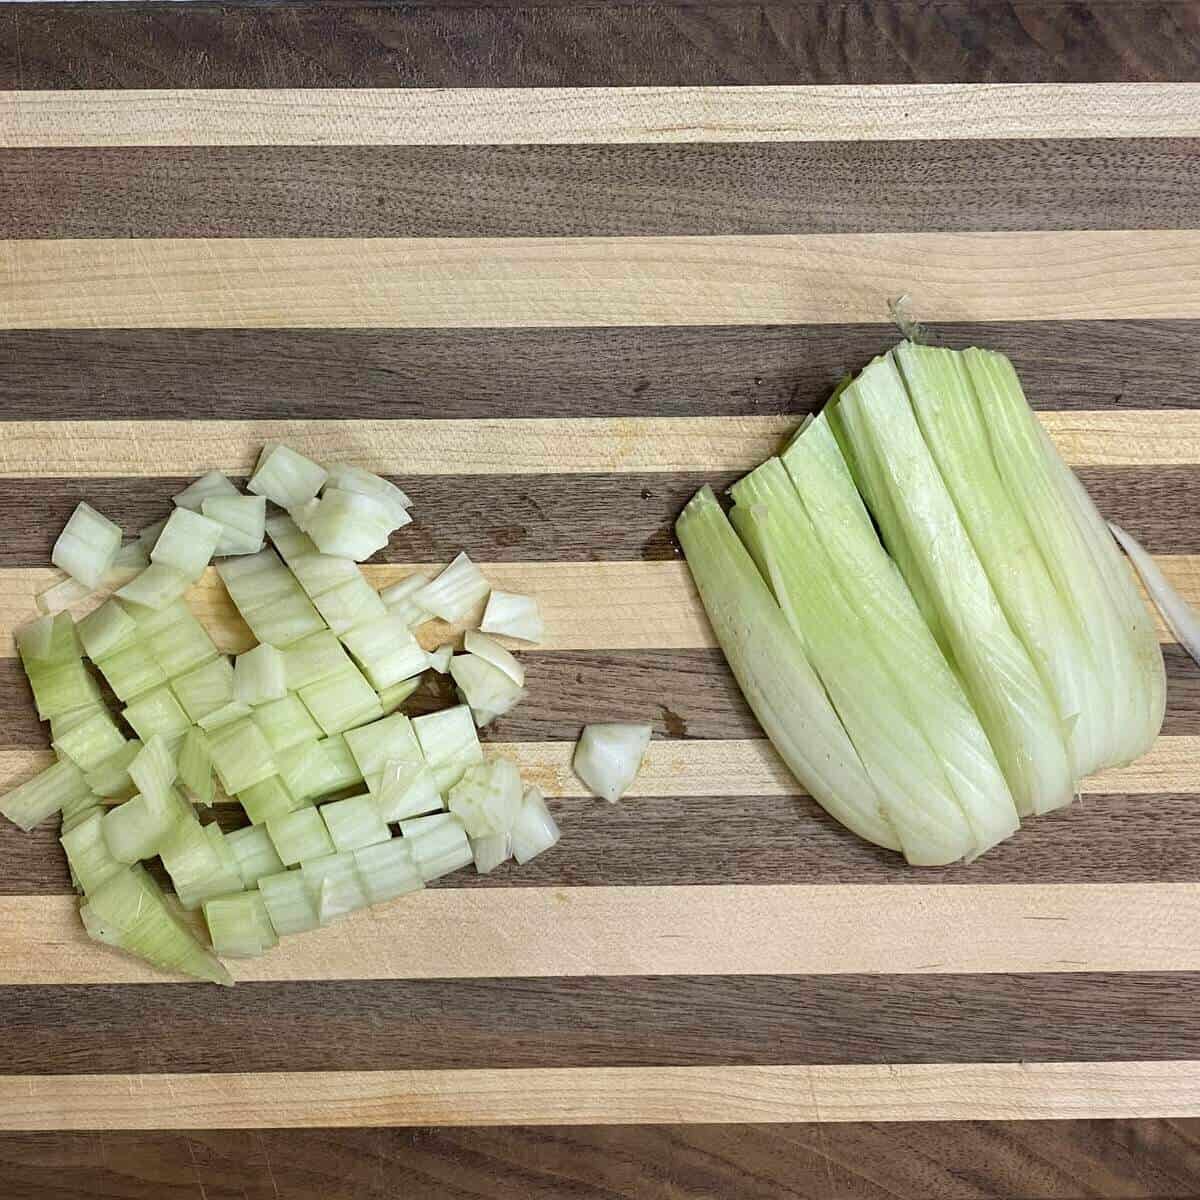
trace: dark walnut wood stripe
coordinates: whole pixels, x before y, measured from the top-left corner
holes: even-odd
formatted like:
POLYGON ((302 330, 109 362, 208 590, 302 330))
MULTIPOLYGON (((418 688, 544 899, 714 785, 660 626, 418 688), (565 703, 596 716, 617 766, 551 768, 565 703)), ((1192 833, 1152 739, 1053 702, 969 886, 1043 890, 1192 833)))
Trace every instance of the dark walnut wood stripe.
POLYGON ((0 153, 0 176, 11 182, 0 223, 0 238, 435 236, 623 236, 862 232, 866 231, 1193 228, 1200 224, 1200 139, 792 143, 590 146, 294 147, 7 150, 0 153))
MULTIPOLYGON (((707 473, 441 476, 393 477, 414 498, 416 521, 398 534, 373 562, 442 562, 464 549, 480 562, 562 562, 666 560, 678 557, 672 523, 691 496, 706 482, 721 492, 740 474, 715 471, 707 473)), ((84 498, 132 533, 164 517, 170 509, 170 498, 190 482, 186 478, 40 479, 0 479, 0 519, 6 535, 0 548, 0 567, 47 567, 53 542, 77 503, 84 498)), ((1200 553, 1200 471, 1185 467, 1090 467, 1079 473, 1102 512, 1128 529, 1156 554, 1200 553)))
MULTIPOLYGON (((674 797, 632 800, 612 808, 602 802, 577 797, 551 801, 564 835, 556 849, 518 869, 508 866, 482 877, 467 869, 437 883, 440 888, 544 888, 674 885, 879 884, 953 884, 1190 883, 1200 877, 1200 807, 1194 794, 1173 795, 1088 795, 1061 814, 1028 822, 1016 836, 973 863, 937 869, 908 869, 898 857, 865 844, 837 825, 810 799, 778 797, 674 797)), ((7 823, 0 824, 0 895, 67 895, 71 888, 54 821, 26 835, 7 823)), ((214 816, 226 830, 245 825, 245 816, 232 804, 216 807, 214 816)))
MULTIPOLYGON (((6 419, 92 419, 107 410, 129 419, 255 418, 411 418, 629 416, 704 416, 808 412, 823 403, 840 377, 894 344, 899 334, 884 325, 834 325, 537 329, 271 330, 0 330, 0 416, 6 419)), ((1194 408, 1200 405, 1195 356, 1200 320, 943 323, 930 329, 945 345, 985 345, 1013 356, 1034 406, 1046 409, 1194 408)))
POLYGON ((1200 1120, 1128 1120, 596 1126, 142 1132, 0 1134, 0 1171, 14 1200, 158 1200, 207 1196, 208 1200, 343 1200, 368 1196, 375 1200, 467 1200, 484 1194, 497 1200, 792 1200, 1073 1200, 1084 1194, 1097 1200, 1182 1200, 1200 1190, 1200 1120))
POLYGON ((868 6, 815 0, 807 3, 577 6, 387 6, 359 3, 256 7, 87 4, 10 6, 0 17, 0 89, 116 88, 421 87, 822 83, 1166 81, 1200 79, 1195 5, 1186 0, 1128 4, 1050 0, 973 4, 964 0, 928 5, 916 0, 885 0, 868 6))
POLYGON ((1200 1059, 1200 1025, 1193 1018, 1200 996, 1200 976, 1189 974, 898 975, 887 980, 885 1003, 876 976, 645 977, 246 983, 219 992, 199 984, 149 988, 134 985, 36 986, 8 989, 0 1037, 0 1076, 26 1074, 223 1073, 282 1071, 685 1066, 1053 1061, 1116 1061, 1200 1059), (847 1038, 854 1028, 871 1028, 871 1038, 847 1038))

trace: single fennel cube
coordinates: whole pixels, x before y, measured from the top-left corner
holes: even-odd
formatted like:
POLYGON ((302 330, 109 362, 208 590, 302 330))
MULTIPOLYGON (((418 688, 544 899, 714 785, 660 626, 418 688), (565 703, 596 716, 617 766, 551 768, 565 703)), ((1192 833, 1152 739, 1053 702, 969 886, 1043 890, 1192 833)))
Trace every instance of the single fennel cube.
POLYGON ((69 829, 65 828, 60 839, 77 886, 86 894, 93 892, 111 877, 125 869, 125 865, 113 858, 108 849, 102 830, 102 811, 93 808, 88 815, 69 829))
POLYGON ((129 765, 140 751, 143 744, 139 739, 131 739, 124 742, 120 748, 96 768, 85 773, 85 780, 90 791, 99 797, 129 799, 136 791, 128 772, 129 765))
POLYGON ((154 797, 139 795, 109 810, 103 817, 103 831, 108 848, 113 857, 124 863, 133 863, 158 854, 178 823, 186 819, 194 819, 191 809, 173 790, 164 796, 154 797))
POLYGON ((330 792, 357 786, 365 781, 351 749, 345 739, 344 733, 323 738, 318 744, 327 765, 326 771, 333 783, 328 789, 330 792))
POLYGON ((207 498, 202 502, 201 511, 205 517, 221 525, 222 532, 214 551, 214 556, 245 555, 257 553, 263 548, 265 528, 265 498, 257 496, 244 496, 236 494, 207 498))
POLYGON ((560 830, 546 804, 540 788, 532 787, 525 791, 520 812, 511 832, 512 850, 513 856, 519 864, 523 864, 555 845, 560 839, 560 830))
POLYGON ((110 715, 106 706, 101 700, 95 700, 55 715, 49 721, 52 743, 99 715, 110 715))
POLYGON ((594 794, 614 804, 627 791, 639 771, 651 738, 651 725, 608 723, 590 725, 584 728, 573 758, 574 771, 594 794))
POLYGON ((272 875, 282 871, 284 867, 264 825, 252 825, 226 834, 225 841, 232 851, 240 872, 242 881, 246 888, 254 888, 263 876, 272 875))
POLYGON ((214 787, 212 759, 206 735, 200 728, 193 726, 184 737, 178 756, 178 776, 181 783, 195 800, 207 806, 211 806, 214 798, 214 787))
POLYGON ((82 651, 74 620, 69 612, 61 612, 57 614, 44 616, 17 628, 15 635, 18 652, 26 671, 46 669, 80 659, 82 651))
POLYGON ((401 827, 404 838, 408 843, 423 879, 429 882, 471 863, 473 857, 466 831, 458 817, 451 813, 443 813, 403 822, 401 827))
POLYGON ((181 600, 175 619, 161 627, 147 630, 143 627, 145 647, 169 679, 176 677, 218 657, 218 650, 207 631, 181 600))
POLYGON ((294 581, 277 554, 268 548, 254 555, 229 559, 217 564, 216 569, 236 607, 244 616, 279 602, 292 594, 294 581))
POLYGON ((342 732, 382 717, 382 709, 375 691, 354 665, 350 664, 335 675, 300 689, 299 695, 313 717, 327 735, 342 732))
POLYGON ((214 767, 226 793, 233 796, 277 773, 271 749, 262 732, 252 719, 244 718, 207 732, 214 767))
POLYGON ((204 914, 214 949, 218 954, 230 957, 257 957, 278 944, 278 939, 259 891, 253 890, 215 898, 204 902, 204 914))
POLYGON ((117 590, 116 595, 125 601, 153 610, 158 610, 166 607, 182 597, 193 580, 188 574, 165 562, 152 562, 149 566, 126 584, 117 590))
POLYGON ((262 451, 254 473, 248 483, 248 490, 256 495, 263 496, 284 509, 291 509, 315 497, 325 483, 328 475, 322 467, 291 448, 278 443, 268 443, 262 451))
POLYGON ((382 617, 358 626, 342 635, 343 643, 361 667, 374 688, 382 691, 404 680, 421 674, 428 667, 428 657, 400 616, 385 613, 382 617))
POLYGON ((455 622, 467 619, 473 611, 477 611, 489 593, 490 587, 476 564, 463 551, 431 582, 412 594, 412 601, 421 608, 448 622, 455 622))
POLYGON ((515 822, 522 803, 522 785, 517 765, 504 757, 468 767, 461 780, 449 790, 448 809, 459 817, 470 838, 480 838, 509 833, 515 822))
POLYGON ((325 926, 349 913, 368 906, 369 901, 358 873, 354 853, 345 852, 305 861, 301 869, 306 886, 315 900, 321 925, 325 926))
POLYGON ((469 839, 477 874, 489 874, 497 867, 512 858, 512 837, 510 832, 469 839))
POLYGON ((431 619, 433 614, 425 610, 414 600, 414 595, 432 581, 432 576, 423 572, 414 572, 395 583, 381 590, 380 595, 389 612, 399 616, 410 629, 431 619))
POLYGON ((96 769, 125 745, 125 738, 107 711, 98 708, 89 718, 55 739, 53 746, 59 756, 68 758, 85 773, 96 769))
POLYGON ((66 759, 55 763, 0 798, 0 814, 27 832, 48 817, 90 793, 83 774, 75 764, 66 759))
POLYGON ((191 721, 197 722, 227 706, 234 700, 234 670, 228 659, 222 655, 173 678, 170 683, 171 690, 191 721))
POLYGON ((78 622, 77 631, 85 654, 95 662, 131 644, 135 636, 136 625, 134 620, 115 599, 110 598, 78 622))
POLYGON ((168 687, 160 687, 154 691, 141 696, 126 707, 124 711, 125 719, 145 744, 156 734, 161 734, 170 741, 185 734, 192 723, 168 687))
POLYGON ((224 474, 218 470, 211 470, 196 480, 172 499, 176 507, 185 508, 195 512, 202 512, 204 501, 218 497, 239 497, 240 493, 224 474))
POLYGON ((315 510, 308 521, 305 530, 322 553, 362 561, 387 545, 391 532, 397 527, 387 506, 370 497, 334 488, 326 488, 315 510))
POLYGON ((285 871, 258 879, 258 886, 275 932, 280 936, 311 931, 320 927, 317 903, 305 883, 301 869, 285 871))
POLYGON ((279 775, 273 775, 239 792, 237 797, 254 826, 263 825, 273 817, 293 812, 306 805, 294 798, 279 775))
POLYGON ((513 681, 509 674, 475 654, 460 654, 452 657, 449 672, 456 684, 460 694, 470 707, 475 723, 481 728, 512 709, 525 695, 524 689, 513 681))
POLYGON ((163 564, 175 568, 193 582, 198 580, 209 563, 223 532, 221 524, 187 508, 177 508, 169 517, 162 533, 150 553, 151 564, 163 564))
POLYGON ((334 634, 327 630, 313 633, 289 646, 285 653, 286 680, 289 690, 296 691, 337 674, 352 664, 350 658, 334 634))
POLYGON ((252 718, 259 727, 276 755, 292 746, 315 741, 321 737, 321 731, 298 696, 293 693, 286 693, 282 698, 262 704, 253 711, 252 718))
POLYGON ((160 857, 184 909, 193 910, 210 898, 239 890, 241 886, 240 876, 230 868, 225 858, 218 850, 218 845, 193 815, 178 822, 160 848, 160 857))
POLYGON ((412 724, 425 759, 433 771, 439 792, 446 793, 462 776, 466 768, 484 760, 474 721, 468 706, 460 705, 452 708, 414 718, 412 724))
POLYGON ((443 810, 444 806, 432 769, 422 761, 389 760, 384 767, 379 788, 375 795, 380 816, 386 822, 391 823, 443 810))
POLYGON ((387 610, 378 594, 359 572, 316 597, 313 602, 317 610, 333 632, 342 636, 355 629, 387 617, 387 610))
POLYGON ((27 675, 40 719, 46 720, 95 703, 101 699, 96 683, 81 660, 43 669, 26 670, 27 675))
POLYGON ((88 896, 80 914, 87 932, 94 940, 119 948, 144 959, 160 969, 181 972, 203 980, 229 985, 233 981, 218 960, 204 948, 178 916, 171 910, 156 883, 141 866, 135 866, 113 875, 88 896))
POLYGON ((316 799, 327 795, 343 786, 339 781, 340 774, 338 766, 330 758, 323 742, 311 739, 291 747, 279 756, 281 777, 288 790, 295 798, 299 806, 306 806, 316 799))
POLYGON ((99 586, 121 544, 121 528, 85 503, 80 502, 53 546, 51 559, 54 564, 87 588, 94 589, 99 586))
POLYGON ((242 887, 241 874, 235 854, 220 826, 214 822, 204 826, 203 830, 217 854, 227 878, 226 892, 239 891, 242 887))
POLYGON ((388 841, 391 835, 386 824, 382 819, 370 794, 364 794, 320 805, 320 811, 335 847, 339 852, 356 850, 379 842, 388 841))
POLYGON ((424 887, 424 881, 412 853, 412 847, 402 838, 391 839, 354 851, 354 859, 357 875, 369 904, 385 902, 424 887))
POLYGON ((252 711, 249 707, 235 700, 231 701, 205 716, 200 718, 197 723, 204 731, 211 732, 243 718, 251 716, 252 711))
POLYGON ((397 528, 409 523, 411 517, 407 510, 412 507, 412 502, 402 490, 383 477, 351 464, 336 463, 327 465, 328 485, 344 491, 356 493, 370 497, 387 507, 391 518, 397 528))
POLYGON ((96 661, 96 665, 114 693, 122 702, 130 702, 167 682, 166 674, 158 663, 152 658, 147 649, 135 641, 96 661))
POLYGON ((278 552, 295 576, 306 595, 314 599, 350 579, 362 576, 354 560, 321 553, 309 537, 301 531, 289 516, 282 515, 268 519, 266 528, 278 552))
POLYGON ((305 808, 289 813, 276 815, 267 820, 265 827, 283 864, 290 866, 312 859, 317 859, 334 853, 335 847, 319 811, 315 808, 305 808))
POLYGON ((175 757, 162 734, 154 734, 129 764, 128 771, 131 780, 141 794, 152 800, 165 802, 171 793, 172 786, 179 772, 175 757))
POLYGON ((240 702, 252 706, 282 699, 287 693, 285 674, 285 660, 282 652, 273 645, 261 644, 236 657, 234 667, 234 698, 240 702))
POLYGON ((480 627, 485 634, 498 634, 529 642, 540 642, 544 635, 544 623, 536 599, 523 595, 493 590, 490 594, 480 627))
POLYGON ((503 672, 519 687, 523 687, 525 682, 525 671, 516 657, 496 640, 477 630, 466 630, 464 637, 464 649, 489 663, 503 672))
POLYGON ((425 761, 411 721, 403 714, 394 714, 381 720, 346 732, 343 736, 356 761, 369 790, 375 793, 381 784, 384 765, 390 761, 400 761, 420 764, 425 761))
POLYGON ((244 619, 259 642, 282 648, 286 648, 325 628, 325 622, 293 578, 290 582, 290 590, 287 596, 250 614, 243 613, 244 619))

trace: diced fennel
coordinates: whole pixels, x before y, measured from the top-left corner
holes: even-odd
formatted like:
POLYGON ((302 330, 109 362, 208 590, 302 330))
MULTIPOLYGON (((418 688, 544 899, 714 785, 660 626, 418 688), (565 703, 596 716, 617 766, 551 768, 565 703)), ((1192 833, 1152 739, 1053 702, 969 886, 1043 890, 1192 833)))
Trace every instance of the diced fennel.
POLYGON ((128 766, 128 775, 139 793, 154 801, 167 801, 178 773, 176 758, 162 734, 156 734, 147 741, 128 766))
POLYGON ((39 717, 44 720, 59 716, 78 708, 89 706, 100 700, 100 693, 95 681, 80 660, 45 669, 27 669, 26 673, 32 690, 39 717))
POLYGON ((105 806, 98 802, 97 796, 85 796, 79 798, 63 808, 61 815, 60 835, 68 832, 94 815, 102 816, 106 810, 105 806))
POLYGON ((173 498, 173 505, 196 512, 202 512, 204 501, 218 497, 236 497, 240 495, 237 489, 220 470, 211 470, 197 479, 173 498))
POLYGON ((514 825, 522 803, 522 785, 518 768, 510 759, 499 757, 467 768, 461 780, 449 790, 448 809, 460 819, 470 838, 481 838, 508 833, 514 825))
POLYGON ((374 798, 368 792, 360 795, 326 803, 320 806, 320 811, 336 850, 340 852, 355 850, 387 840, 391 835, 377 808, 374 798))
POLYGON ((476 611, 488 595, 490 587, 479 568, 465 552, 461 552, 434 580, 412 593, 411 601, 421 609, 449 622, 463 621, 476 611))
POLYGON ((448 642, 428 653, 428 664, 429 668, 442 675, 448 674, 453 655, 453 646, 448 642))
POLYGON ((212 760, 206 734, 200 728, 192 726, 184 736, 178 755, 178 779, 195 801, 211 807, 214 797, 214 786, 212 760))
POLYGON ((205 919, 215 952, 228 957, 257 957, 278 944, 278 937, 270 920, 264 901, 256 889, 206 900, 203 907, 205 919))
POLYGON ((295 576, 301 587, 311 600, 349 580, 361 576, 359 566, 351 559, 322 554, 310 538, 299 529, 291 518, 285 515, 271 517, 265 524, 278 552, 295 576))
POLYGON ((387 841, 356 850, 353 855, 358 878, 369 904, 381 903, 423 888, 424 882, 413 855, 411 846, 404 838, 392 838, 387 841))
POLYGON ((298 530, 306 536, 310 524, 317 511, 320 501, 315 497, 288 510, 288 516, 293 522, 298 530))
POLYGON ((233 691, 235 701, 252 706, 283 699, 287 694, 284 654, 278 648, 268 644, 261 644, 235 657, 233 691))
POLYGON ((326 481, 327 474, 322 467, 291 448, 277 443, 268 443, 263 449, 254 472, 247 485, 249 491, 270 500, 285 510, 295 507, 316 496, 326 481))
POLYGON ((850 464, 859 489, 878 522, 887 547, 904 546, 898 564, 903 573, 917 572, 937 614, 956 668, 1007 780, 1019 814, 1039 814, 1070 804, 1074 790, 1071 762, 1054 704, 1025 649, 1008 622, 921 434, 893 358, 878 358, 841 392, 830 418, 840 443, 851 447, 850 464))
POLYGON ((128 767, 142 747, 141 739, 131 739, 124 742, 120 749, 94 769, 85 773, 85 780, 90 791, 99 797, 127 799, 131 797, 136 791, 128 772, 128 767))
POLYGON ((239 792, 237 796, 253 825, 263 825, 273 817, 293 812, 308 805, 304 802, 295 798, 279 775, 273 775, 239 792))
POLYGON ((226 794, 234 795, 277 773, 270 746, 259 727, 249 718, 243 718, 207 732, 207 737, 213 764, 226 794))
POLYGON ((170 689, 191 721, 197 722, 227 706, 234 700, 234 669, 226 657, 220 656, 171 679, 170 689))
POLYGON ((113 858, 108 849, 102 830, 102 811, 94 808, 86 817, 69 828, 64 827, 60 840, 77 886, 86 894, 93 892, 112 876, 126 869, 124 864, 113 858))
POLYGON ((15 638, 19 655, 26 671, 46 669, 80 659, 82 652, 74 621, 70 613, 62 612, 57 614, 43 616, 16 629, 15 638))
POLYGON ((209 563, 223 532, 222 524, 188 508, 178 508, 171 513, 161 534, 150 553, 151 563, 170 566, 184 575, 192 582, 198 580, 209 563))
POLYGON ((291 589, 288 595, 282 599, 271 603, 249 615, 243 613, 243 617, 258 641, 285 649, 306 637, 325 628, 325 623, 310 601, 292 577, 289 585, 291 589))
POLYGON ((124 708, 124 717, 144 744, 156 734, 161 734, 170 741, 186 733, 191 724, 186 714, 168 687, 161 687, 140 697, 124 708))
POLYGON ((0 798, 0 814, 27 832, 46 818, 62 810, 65 806, 90 794, 84 775, 74 763, 64 760, 53 764, 0 798))
POLYGON ((404 839, 410 846, 413 857, 424 881, 429 882, 471 863, 473 857, 468 837, 460 819, 452 813, 443 813, 432 816, 416 818, 401 824, 404 839))
POLYGON ((1110 523, 1110 529, 1124 550, 1168 628, 1177 641, 1196 662, 1200 664, 1200 616, 1172 585, 1150 555, 1133 536, 1115 524, 1110 523))
POLYGON ((519 687, 523 687, 525 682, 525 671, 516 657, 498 642, 478 630, 467 630, 464 636, 464 647, 466 652, 478 656, 505 673, 519 687))
POLYGON ((900 843, 874 787, 798 640, 710 489, 705 487, 689 502, 675 528, 713 629, 744 695, 785 764, 829 814, 867 841, 895 850, 900 843))
POLYGON ((116 591, 116 595, 132 604, 139 605, 152 610, 159 610, 168 606, 183 596, 193 580, 188 574, 165 562, 152 562, 149 566, 116 591))
POLYGON ((150 655, 159 664, 167 678, 172 679, 218 658, 218 650, 205 629, 181 601, 178 618, 169 624, 145 633, 142 643, 150 655))
POLYGON ((121 528, 86 503, 81 502, 76 507, 54 545, 51 556, 52 563, 90 590, 99 587, 121 544, 121 528))
POLYGON ((155 856, 170 836, 176 824, 185 819, 194 819, 190 807, 172 789, 165 794, 155 797, 140 794, 109 810, 103 817, 103 831, 108 848, 113 857, 124 863, 132 863, 155 856))
POLYGON ((284 868, 264 825, 252 825, 231 832, 225 836, 225 842, 232 852, 238 866, 243 885, 247 888, 255 887, 261 878, 281 872, 284 868))
POLYGON ((285 653, 286 682, 289 690, 296 691, 335 675, 352 665, 351 659, 334 634, 327 629, 314 633, 289 646, 285 653))
POLYGON ((95 662, 132 643, 136 630, 135 621, 115 599, 110 598, 89 614, 80 620, 77 626, 78 634, 85 654, 95 662))
POLYGON ((52 743, 90 720, 96 715, 111 716, 102 700, 97 699, 54 716, 49 721, 52 743))
POLYGON ((354 492, 371 497, 387 506, 397 527, 407 524, 411 518, 407 511, 412 505, 412 501, 399 487, 378 475, 351 464, 335 463, 327 465, 328 485, 344 491, 354 492))
POLYGON ((232 983, 228 972, 210 952, 204 948, 178 916, 172 911, 155 882, 141 866, 134 866, 112 876, 90 894, 80 911, 85 929, 94 940, 125 950, 166 971, 177 971, 200 979, 223 984, 232 983))
POLYGON ((167 682, 166 674, 145 648, 136 642, 110 653, 95 664, 116 696, 123 702, 129 702, 167 682))
POLYGON ((480 627, 485 634, 503 635, 529 642, 540 642, 544 635, 544 622, 535 598, 519 594, 493 590, 489 596, 480 627))
POLYGON ((318 809, 310 807, 270 817, 264 825, 282 862, 289 866, 335 853, 335 848, 323 819, 318 809))
POLYGON ((383 769, 381 785, 375 795, 379 814, 384 821, 390 823, 443 810, 444 804, 431 768, 426 763, 401 760, 389 760, 383 769))
POLYGON ((459 705, 448 709, 413 718, 412 725, 425 759, 433 772, 439 792, 444 794, 461 778, 467 767, 484 760, 474 721, 467 705, 459 705))
POLYGON ((362 561, 387 545, 391 533, 397 526, 388 506, 371 497, 327 486, 315 509, 307 519, 304 529, 322 553, 362 561))
POLYGON ((211 897, 239 890, 241 886, 240 876, 229 868, 215 841, 193 815, 188 815, 176 824, 160 848, 160 858, 184 908, 192 910, 211 897))
POLYGON ((380 789, 385 765, 392 760, 418 764, 424 761, 421 748, 411 723, 407 716, 397 713, 383 719, 347 732, 343 735, 346 745, 352 753, 369 791, 376 792, 380 789))
POLYGON ((601 723, 587 726, 583 729, 573 757, 573 770, 595 795, 614 803, 627 791, 639 771, 651 737, 650 725, 619 723, 601 723))
POLYGON ((304 743, 314 742, 321 737, 321 731, 298 696, 293 693, 288 693, 280 699, 262 704, 253 711, 252 718, 262 731, 276 756, 291 747, 304 743))
POLYGON ((332 631, 344 638, 350 631, 387 617, 387 611, 378 594, 361 574, 361 572, 325 591, 312 602, 332 631))
POLYGON ((234 700, 233 700, 196 721, 200 728, 207 732, 211 732, 245 717, 250 716, 252 711, 249 707, 234 700))
POLYGON ((347 852, 327 855, 303 862, 301 872, 305 884, 316 903, 320 925, 325 926, 345 915, 368 906, 369 901, 358 873, 354 853, 347 852))
POLYGON ((311 931, 321 927, 316 902, 306 885, 301 870, 284 871, 258 880, 258 887, 273 927, 279 936, 311 931))
POLYGON ((509 832, 469 839, 477 874, 489 874, 497 867, 512 857, 512 837, 509 832))
POLYGON ((121 750, 125 744, 125 738, 107 711, 99 707, 92 715, 79 724, 54 739, 53 746, 59 756, 68 758, 85 773, 97 769, 109 758, 121 750))
POLYGON ((40 612, 52 615, 67 609, 91 595, 92 589, 70 576, 66 577, 36 595, 36 603, 40 612))
POLYGON ((299 696, 313 717, 327 735, 343 732, 378 719, 383 715, 377 694, 366 679, 351 662, 336 674, 300 689, 299 696))
POLYGON ((422 572, 415 572, 381 590, 380 595, 389 612, 399 616, 410 629, 431 619, 434 615, 422 608, 414 599, 415 594, 431 582, 432 576, 422 572))
POLYGON ((364 781, 360 768, 343 734, 328 736, 318 742, 318 747, 325 764, 323 774, 330 782, 324 791, 329 792, 357 786, 364 781))
POLYGON ((525 791, 521 808, 511 832, 512 855, 519 864, 523 864, 557 844, 561 836, 559 828, 545 802, 542 792, 537 787, 531 787, 525 791))
POLYGON ((344 645, 358 663, 373 686, 380 692, 402 681, 420 674, 428 667, 428 656, 401 618, 385 611, 382 617, 365 623, 342 635, 344 645))
POLYGON ((1028 405, 1011 362, 1001 354, 970 349, 963 354, 988 435, 994 461, 1011 497, 1021 510, 1061 594, 1068 597, 1091 643, 1095 660, 1104 664, 1107 683, 1105 694, 1110 703, 1110 751, 1105 765, 1123 764, 1146 752, 1158 736, 1165 709, 1165 672, 1154 625, 1102 517, 1074 474, 1066 467, 1028 405))
POLYGON ((293 809, 308 806, 317 798, 325 796, 336 789, 335 781, 337 765, 331 762, 323 743, 314 738, 291 747, 279 756, 279 775, 288 793, 294 797, 293 809))
POLYGON ((459 654, 452 657, 448 671, 456 684, 461 697, 470 707, 476 725, 482 728, 501 715, 511 710, 524 696, 524 690, 514 682, 509 674, 475 654, 459 654))
POLYGON ((257 553, 263 548, 265 528, 265 498, 257 496, 244 496, 236 494, 205 498, 200 509, 204 516, 220 525, 222 531, 214 550, 214 556, 245 555, 257 553))

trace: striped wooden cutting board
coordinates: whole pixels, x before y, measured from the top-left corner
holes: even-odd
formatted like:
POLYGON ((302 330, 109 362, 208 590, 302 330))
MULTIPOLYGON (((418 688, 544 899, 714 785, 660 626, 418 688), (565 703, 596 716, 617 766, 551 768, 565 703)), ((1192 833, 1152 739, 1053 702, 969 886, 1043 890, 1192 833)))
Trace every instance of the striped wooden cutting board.
MULTIPOLYGON (((757 460, 851 368, 891 342, 887 302, 902 293, 949 344, 983 343, 1012 353, 1050 432, 1108 514, 1136 533, 1195 602, 1200 594, 1200 2, 921 0, 587 4, 346 3, 0 5, 0 781, 18 780, 48 756, 7 635, 32 613, 54 533, 82 496, 130 528, 150 523, 183 479, 213 465, 244 477, 265 437, 391 473, 415 496, 419 519, 369 571, 377 582, 465 547, 500 585, 537 593, 549 618, 547 644, 528 654, 530 700, 490 731, 556 799, 564 842, 523 870, 460 876, 238 967, 233 991, 169 982, 83 941, 53 830, 0 833, 0 1197, 12 1197, 722 1199, 1166 1197, 1200 1195, 1200 670, 1169 644, 1165 736, 1145 760, 1087 783, 1082 801, 965 868, 912 872, 833 827, 780 769, 721 662, 671 539, 672 518, 701 481, 722 485, 757 460), (652 719, 657 735, 634 797, 615 808, 584 798, 567 765, 583 720, 652 719)), ((194 601, 230 650, 248 635, 210 579, 194 601)))

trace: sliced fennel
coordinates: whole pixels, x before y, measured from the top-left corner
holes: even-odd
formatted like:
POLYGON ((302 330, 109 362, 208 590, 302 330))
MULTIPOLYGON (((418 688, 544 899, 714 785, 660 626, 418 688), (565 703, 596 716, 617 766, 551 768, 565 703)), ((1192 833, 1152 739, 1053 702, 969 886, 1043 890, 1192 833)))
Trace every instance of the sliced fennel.
POLYGON ((573 759, 573 769, 595 795, 614 803, 627 791, 639 771, 651 737, 651 726, 636 724, 604 723, 588 725, 582 732, 573 759))
POLYGON ((1194 660, 1200 664, 1200 615, 1174 588, 1150 555, 1133 536, 1115 524, 1110 523, 1110 529, 1124 550, 1171 633, 1194 660))
POLYGON ((378 694, 383 716, 390 715, 399 709, 402 704, 418 689, 421 683, 421 676, 413 676, 381 689, 378 694))
POLYGON ((130 864, 158 855, 177 824, 184 819, 194 819, 190 807, 172 789, 159 796, 137 795, 105 813, 102 827, 108 849, 112 856, 121 862, 130 864))
POLYGON ((544 635, 544 623, 536 599, 523 595, 493 590, 489 596, 481 624, 482 631, 487 634, 499 634, 529 642, 540 642, 544 635))

